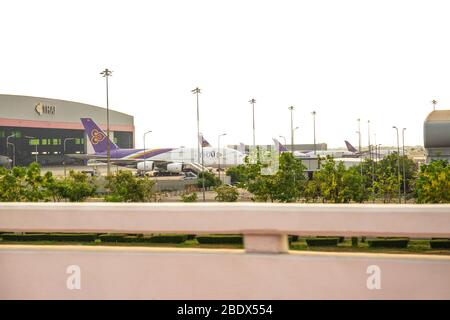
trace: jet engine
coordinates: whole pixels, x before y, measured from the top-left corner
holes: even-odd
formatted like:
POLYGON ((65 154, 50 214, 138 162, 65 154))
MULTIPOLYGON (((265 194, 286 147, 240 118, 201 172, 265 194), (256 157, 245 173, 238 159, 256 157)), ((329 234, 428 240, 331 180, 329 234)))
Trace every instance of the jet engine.
POLYGON ((171 173, 179 173, 183 171, 183 164, 181 163, 169 163, 167 166, 167 171, 171 173))
POLYGON ((137 169, 141 171, 152 171, 154 168, 154 162, 152 161, 142 161, 137 163, 137 169))

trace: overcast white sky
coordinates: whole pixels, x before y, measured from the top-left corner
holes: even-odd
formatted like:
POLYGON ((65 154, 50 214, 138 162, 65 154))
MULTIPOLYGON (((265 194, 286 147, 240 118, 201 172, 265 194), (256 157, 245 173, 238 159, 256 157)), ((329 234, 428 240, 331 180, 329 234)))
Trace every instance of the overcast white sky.
POLYGON ((256 98, 256 143, 270 143, 272 137, 283 135, 289 140, 290 130, 289 105, 295 105, 294 125, 301 127, 296 132, 296 143, 312 143, 313 136, 311 111, 317 110, 317 141, 328 143, 329 147, 344 147, 343 139, 348 139, 357 147, 357 117, 363 120, 363 145, 367 145, 367 119, 371 120, 373 133, 377 133, 377 142, 386 145, 396 145, 394 126, 407 127, 405 138, 406 145, 423 145, 423 119, 432 110, 431 99, 438 99, 440 109, 449 108, 450 100, 450 5, 448 1, 345 0, 335 1, 232 0, 96 1, 0 1, 0 93, 42 96, 69 100, 105 106, 104 80, 99 74, 106 66, 115 72, 109 83, 112 109, 135 115, 136 145, 141 147, 143 131, 154 130, 148 138, 147 146, 160 147, 194 146, 196 137, 195 97, 189 91, 197 86, 203 89, 200 102, 201 130, 212 145, 217 145, 217 135, 223 132, 229 134, 221 140, 226 143, 252 142, 252 124, 250 98, 256 98))

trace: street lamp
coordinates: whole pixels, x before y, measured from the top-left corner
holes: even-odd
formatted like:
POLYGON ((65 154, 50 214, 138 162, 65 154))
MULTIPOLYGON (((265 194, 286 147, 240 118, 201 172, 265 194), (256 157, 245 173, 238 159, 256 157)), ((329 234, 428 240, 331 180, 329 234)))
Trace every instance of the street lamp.
POLYGON ((108 78, 112 75, 112 71, 106 68, 105 70, 100 73, 106 80, 106 93, 107 113, 107 176, 111 175, 110 174, 110 147, 111 149, 110 142, 110 138, 109 140, 110 135, 109 118, 109 91, 108 78))
POLYGON ((316 123, 315 118, 316 120, 316 111, 314 111, 312 112, 313 118, 313 129, 314 145, 314 153, 315 155, 317 150, 316 143, 316 123))
POLYGON ((396 129, 397 137, 397 145, 398 157, 397 161, 398 177, 398 191, 399 203, 401 203, 401 191, 400 174, 400 155, 399 138, 399 132, 397 127, 395 126, 392 127, 395 129, 396 129))
POLYGON ((200 162, 200 147, 201 143, 200 139, 199 120, 199 94, 201 93, 201 89, 198 87, 194 88, 196 89, 191 90, 192 93, 196 95, 196 101, 197 119, 197 158, 197 162, 200 162))
POLYGON ((431 102, 433 105, 433 111, 435 111, 436 105, 438 102, 438 101, 433 99, 431 102))
POLYGON ((405 162, 405 144, 404 140, 405 132, 406 128, 403 128, 402 131, 402 157, 403 175, 403 187, 404 201, 406 204, 406 181, 405 162))
POLYGON ((66 178, 66 155, 65 157, 66 151, 66 142, 68 141, 75 140, 75 138, 65 138, 63 141, 63 156, 64 162, 63 160, 64 168, 64 175, 66 178))
POLYGON ((359 135, 359 145, 358 150, 360 154, 361 152, 361 119, 359 118, 357 119, 358 123, 358 131, 357 131, 359 135))
POLYGON ((369 159, 373 158, 372 157, 371 154, 371 150, 370 135, 370 120, 367 121, 368 125, 368 145, 369 155, 369 159))
POLYGON ((15 146, 14 144, 9 142, 9 138, 16 137, 16 133, 14 133, 12 134, 6 138, 6 150, 8 150, 8 146, 11 145, 13 148, 13 168, 15 165, 15 146))
MULTIPOLYGON (((35 162, 38 163, 38 155, 37 148, 37 144, 35 144, 35 162)), ((25 136, 25 138, 30 139, 36 139, 36 137, 29 136, 25 136)))
POLYGON ((291 152, 293 152, 294 138, 293 120, 293 114, 294 106, 291 106, 287 108, 290 110, 291 122, 291 152))
POLYGON ((256 144, 255 143, 255 112, 254 108, 256 101, 253 97, 250 101, 249 99, 249 103, 252 104, 252 109, 253 125, 253 146, 255 149, 256 144))
POLYGON ((221 137, 226 135, 226 133, 225 133, 218 135, 218 153, 219 151, 218 158, 218 168, 219 176, 219 180, 221 180, 221 176, 220 169, 221 171, 220 164, 220 158, 222 155, 220 151, 220 139, 221 137))
POLYGON ((147 167, 147 165, 145 156, 146 148, 146 138, 145 140, 146 134, 153 132, 150 130, 148 131, 143 134, 143 155, 144 167, 144 171, 146 171, 147 167))
POLYGON ((205 186, 204 181, 205 183, 204 171, 203 150, 203 135, 201 140, 200 141, 199 121, 200 117, 199 116, 199 94, 201 93, 201 89, 198 87, 194 88, 196 89, 191 90, 192 93, 196 95, 197 118, 197 144, 198 156, 197 161, 200 161, 200 145, 202 149, 201 156, 202 173, 203 191, 203 200, 205 203, 205 186))
POLYGON ((204 166, 204 154, 203 147, 204 149, 203 142, 203 135, 204 134, 200 133, 201 141, 201 158, 202 176, 202 192, 203 202, 205 202, 205 183, 204 166))

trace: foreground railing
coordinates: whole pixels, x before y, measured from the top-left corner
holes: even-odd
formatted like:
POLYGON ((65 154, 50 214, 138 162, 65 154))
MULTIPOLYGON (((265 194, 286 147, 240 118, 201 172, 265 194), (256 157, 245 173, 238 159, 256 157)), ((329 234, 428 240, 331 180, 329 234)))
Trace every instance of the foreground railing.
POLYGON ((34 246, 0 245, 0 298, 144 298, 155 299, 172 298, 193 299, 197 298, 214 299, 382 298, 450 298, 450 258, 446 256, 358 254, 298 252, 288 252, 287 235, 340 236, 402 236, 418 238, 450 237, 450 205, 326 205, 240 204, 40 204, 0 204, 0 231, 19 232, 170 233, 195 234, 243 234, 245 250, 184 249, 84 246, 34 246), (80 286, 68 284, 76 273, 80 276, 80 286))

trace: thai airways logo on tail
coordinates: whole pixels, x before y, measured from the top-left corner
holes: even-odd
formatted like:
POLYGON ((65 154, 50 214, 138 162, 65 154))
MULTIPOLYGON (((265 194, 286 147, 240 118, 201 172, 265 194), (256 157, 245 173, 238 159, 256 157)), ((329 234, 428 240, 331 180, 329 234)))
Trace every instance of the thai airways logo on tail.
POLYGON ((106 136, 101 131, 100 133, 97 129, 93 129, 91 132, 91 135, 90 140, 93 145, 95 145, 104 140, 106 136))
POLYGON ((357 150, 351 143, 346 140, 345 141, 346 146, 348 150, 348 151, 353 152, 357 152, 357 150))
POLYGON ((96 153, 102 153, 107 151, 108 139, 110 143, 110 150, 119 149, 117 145, 112 142, 98 125, 90 118, 81 118, 82 123, 89 140, 91 143, 96 153))

